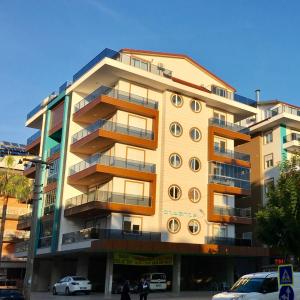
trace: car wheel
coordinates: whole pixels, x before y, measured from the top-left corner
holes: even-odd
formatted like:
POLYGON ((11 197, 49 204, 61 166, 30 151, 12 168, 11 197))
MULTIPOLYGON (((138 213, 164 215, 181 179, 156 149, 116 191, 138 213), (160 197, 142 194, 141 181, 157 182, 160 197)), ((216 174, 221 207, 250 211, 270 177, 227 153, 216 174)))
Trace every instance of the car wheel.
POLYGON ((70 291, 68 287, 66 287, 65 291, 65 295, 70 296, 71 295, 70 291))
POLYGON ((57 295, 57 292, 55 287, 53 287, 53 292, 52 290, 53 294, 53 295, 57 295))

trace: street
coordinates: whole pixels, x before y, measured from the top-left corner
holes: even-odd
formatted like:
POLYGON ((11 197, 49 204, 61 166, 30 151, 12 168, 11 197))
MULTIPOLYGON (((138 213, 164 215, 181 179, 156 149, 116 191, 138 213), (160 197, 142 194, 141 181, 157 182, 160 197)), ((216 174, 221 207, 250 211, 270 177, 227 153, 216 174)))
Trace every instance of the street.
MULTIPOLYGON (((178 296, 171 293, 165 292, 167 293, 153 293, 148 296, 148 300, 154 299, 158 300, 163 299, 167 299, 174 298, 180 300, 190 300, 194 299, 205 300, 210 300, 214 292, 183 292, 178 296)), ((103 294, 98 293, 94 293, 88 296, 84 295, 80 295, 68 296, 60 295, 54 296, 50 293, 45 292, 41 293, 32 293, 32 300, 62 300, 73 299, 80 300, 86 300, 105 299, 103 294)), ((139 296, 136 294, 132 294, 131 297, 132 300, 138 300, 139 296)), ((112 295, 112 300, 120 299, 121 295, 112 295)))

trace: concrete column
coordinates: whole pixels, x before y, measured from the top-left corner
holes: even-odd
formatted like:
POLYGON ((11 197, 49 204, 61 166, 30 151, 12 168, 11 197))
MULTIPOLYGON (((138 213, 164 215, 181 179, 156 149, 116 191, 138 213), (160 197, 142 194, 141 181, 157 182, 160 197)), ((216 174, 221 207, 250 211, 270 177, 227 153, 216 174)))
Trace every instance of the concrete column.
POLYGON ((62 277, 63 259, 60 257, 54 257, 52 263, 51 274, 50 285, 50 289, 52 289, 53 285, 62 277))
POLYGON ((175 254, 173 258, 174 259, 173 263, 172 286, 172 292, 177 295, 180 293, 181 274, 181 257, 179 254, 175 254))
POLYGON ((106 268, 105 285, 104 298, 108 299, 111 298, 112 285, 113 277, 113 260, 112 253, 107 253, 106 264, 106 268))
POLYGON ((77 263, 76 274, 77 276, 81 276, 87 278, 88 278, 88 273, 89 261, 89 257, 84 255, 79 257, 77 263))

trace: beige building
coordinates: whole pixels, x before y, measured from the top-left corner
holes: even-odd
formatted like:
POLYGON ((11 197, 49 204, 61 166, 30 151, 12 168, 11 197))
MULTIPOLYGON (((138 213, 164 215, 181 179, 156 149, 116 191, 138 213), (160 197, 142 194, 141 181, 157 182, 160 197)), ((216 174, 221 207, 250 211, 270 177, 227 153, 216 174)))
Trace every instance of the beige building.
MULTIPOLYGON (((27 116, 26 126, 38 129, 37 133, 28 139, 27 150, 52 163, 52 168, 42 171, 42 200, 39 205, 39 217, 37 234, 34 288, 40 290, 47 289, 48 285, 64 275, 80 274, 89 277, 95 288, 110 293, 114 282, 122 278, 134 280, 149 271, 161 271, 166 273, 174 291, 181 289, 206 289, 215 284, 230 284, 236 276, 248 271, 254 271, 261 258, 268 256, 267 249, 252 244, 252 216, 251 205, 245 206, 246 200, 251 193, 250 176, 251 162, 248 154, 237 152, 235 148, 251 141, 249 128, 238 125, 242 120, 256 116, 259 112, 254 101, 238 95, 233 87, 190 58, 184 55, 127 49, 117 51, 106 49, 73 76, 73 80, 61 86, 58 93, 51 94, 27 116), (118 259, 120 252, 136 259, 136 255, 154 259, 162 255, 167 255, 165 263, 149 266, 145 263, 133 269, 130 263, 118 259), (106 268, 106 274, 98 272, 99 268, 106 268), (187 279, 180 283, 181 276, 187 279)), ((26 176, 35 177, 35 166, 28 166, 26 176)))

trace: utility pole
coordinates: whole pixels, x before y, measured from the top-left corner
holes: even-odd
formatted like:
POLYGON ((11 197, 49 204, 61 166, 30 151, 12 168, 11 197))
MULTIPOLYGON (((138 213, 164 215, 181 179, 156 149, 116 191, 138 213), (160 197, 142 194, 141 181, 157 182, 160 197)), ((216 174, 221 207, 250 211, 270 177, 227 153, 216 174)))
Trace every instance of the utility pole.
POLYGON ((35 164, 36 170, 34 189, 32 208, 32 219, 30 235, 28 246, 28 251, 26 265, 26 269, 23 287, 24 296, 26 300, 30 300, 32 283, 33 271, 35 252, 36 244, 35 246, 36 235, 38 220, 38 206, 40 200, 41 188, 43 185, 41 181, 42 170, 44 166, 49 169, 50 164, 38 158, 36 159, 31 159, 25 158, 18 163, 29 162, 35 164))

